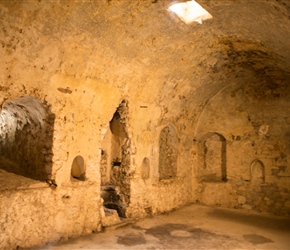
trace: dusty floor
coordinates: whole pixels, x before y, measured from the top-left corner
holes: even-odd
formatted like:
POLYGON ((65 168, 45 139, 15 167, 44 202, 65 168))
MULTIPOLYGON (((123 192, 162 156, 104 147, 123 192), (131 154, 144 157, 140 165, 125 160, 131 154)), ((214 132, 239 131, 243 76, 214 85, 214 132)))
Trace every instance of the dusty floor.
POLYGON ((278 217, 246 211, 206 207, 198 205, 192 205, 170 213, 156 216, 152 218, 147 218, 128 226, 104 233, 93 234, 75 239, 73 239, 61 244, 51 244, 39 249, 139 249, 146 249, 150 250, 165 249, 260 249, 284 249, 282 250, 290 249, 290 218, 278 217))

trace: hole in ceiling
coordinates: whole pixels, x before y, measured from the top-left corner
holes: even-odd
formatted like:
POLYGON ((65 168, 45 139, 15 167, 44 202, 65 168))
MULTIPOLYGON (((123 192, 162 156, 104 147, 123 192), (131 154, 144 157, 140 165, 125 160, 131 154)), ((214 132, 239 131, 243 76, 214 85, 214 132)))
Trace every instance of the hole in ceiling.
POLYGON ((194 0, 172 5, 169 8, 169 10, 175 13, 181 20, 187 24, 189 24, 193 22, 197 22, 201 24, 202 24, 202 21, 213 18, 212 17, 212 15, 208 12, 200 5, 195 1, 194 0))

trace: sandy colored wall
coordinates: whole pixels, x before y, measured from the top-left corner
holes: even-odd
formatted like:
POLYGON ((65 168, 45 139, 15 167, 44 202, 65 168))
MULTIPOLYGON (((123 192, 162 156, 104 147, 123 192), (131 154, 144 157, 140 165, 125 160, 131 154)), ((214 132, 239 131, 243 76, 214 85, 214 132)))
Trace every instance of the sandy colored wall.
POLYGON ((87 182, 86 184, 74 182, 60 187, 50 187, 45 183, 20 176, 15 174, 1 170, 1 183, 6 185, 1 185, 0 193, 1 201, 0 209, 1 213, 1 249, 14 249, 18 247, 28 248, 33 246, 46 244, 48 242, 55 242, 84 234, 88 234, 100 230, 100 202, 99 194, 93 182, 87 182))
POLYGON ((274 213, 278 215, 289 215, 290 211, 289 201, 290 197, 288 192, 289 188, 290 169, 289 162, 289 91, 287 86, 275 84, 269 78, 261 84, 261 78, 253 78, 244 85, 232 85, 220 92, 209 102, 200 119, 197 133, 200 137, 199 146, 200 161, 195 170, 197 176, 202 175, 202 170, 211 166, 205 166, 203 159, 208 158, 211 164, 219 167, 221 172, 221 163, 218 156, 222 153, 226 156, 226 175, 227 181, 217 180, 206 180, 201 177, 199 187, 196 191, 198 199, 202 204, 226 206, 236 208, 253 209, 257 211, 274 213), (208 145, 204 146, 204 141, 209 140, 202 137, 208 133, 223 135, 225 142, 224 152, 218 147, 209 152, 204 150, 210 150, 208 145), (271 91, 266 87, 267 83, 272 85, 271 91))
MULTIPOLYGON (((100 167, 102 138, 117 108, 123 99, 127 99, 129 103, 128 128, 135 151, 130 158, 130 168, 126 174, 131 186, 130 202, 127 216, 138 218, 150 214, 167 211, 188 203, 191 194, 190 163, 185 169, 180 167, 184 162, 184 152, 178 156, 178 170, 176 179, 160 182, 158 175, 158 140, 161 129, 169 124, 175 126, 178 140, 182 140, 182 131, 183 123, 175 122, 175 116, 179 109, 174 109, 164 117, 164 107, 161 101, 155 100, 160 94, 155 81, 170 79, 162 71, 160 77, 150 76, 153 72, 146 67, 147 56, 133 57, 123 42, 114 47, 110 37, 100 39, 99 31, 105 36, 105 28, 101 25, 96 26, 96 30, 91 30, 92 23, 83 23, 82 10, 89 11, 90 5, 72 4, 70 9, 59 3, 53 4, 36 2, 1 2, 1 9, 1 36, 1 53, 2 57, 1 64, 1 100, 2 106, 22 96, 33 98, 47 107, 54 118, 51 140, 52 144, 50 150, 51 171, 48 179, 40 181, 35 180, 1 170, 2 181, 1 186, 1 248, 27 247, 98 231, 101 224, 100 211, 102 207, 100 195, 100 167), (71 177, 71 167, 76 156, 83 157, 86 170, 84 182, 71 177), (139 174, 142 161, 144 157, 150 158, 150 177, 145 185, 139 174), (56 15, 60 18, 66 15, 70 20, 74 19, 77 23, 72 27, 67 23, 60 24, 49 17, 54 6, 56 15), (80 19, 68 15, 75 10, 80 19), (141 82, 148 87, 137 86, 141 82), (185 175, 188 181, 184 182, 185 175)), ((177 145, 178 149, 182 151, 183 146, 177 145)), ((26 140, 24 135, 22 142, 26 140)))
POLYGON ((33 97, 48 109, 54 120, 49 138, 51 146, 44 154, 50 164, 49 179, 40 181, 22 177, 1 169, 1 202, 0 209, 1 248, 28 247, 100 230, 102 202, 100 198, 102 147, 109 144, 104 138, 116 110, 124 99, 128 102, 125 148, 119 151, 129 153, 125 175, 130 198, 126 215, 136 218, 171 210, 198 200, 203 204, 252 209, 287 214, 289 205, 287 193, 288 189, 288 115, 286 111, 289 89, 273 88, 270 83, 263 86, 263 81, 272 77, 275 84, 285 84, 289 78, 289 67, 287 63, 290 56, 285 48, 289 43, 288 6, 273 0, 266 3, 250 2, 245 9, 242 0, 224 5, 224 1, 206 1, 205 5, 214 16, 212 21, 188 26, 167 10, 172 1, 103 1, 0 1, 0 98, 1 110, 8 103, 22 96, 33 97), (199 144, 204 135, 210 132, 220 133, 227 141, 227 183, 199 182, 200 151, 199 144), (175 178, 160 181, 159 168, 160 133, 167 125, 175 129, 178 153, 175 178), (248 179, 250 166, 257 156, 265 167, 265 183, 253 189, 248 179), (84 160, 85 180, 77 180, 71 177, 71 166, 78 155, 84 160), (267 107, 280 106, 270 112, 264 112, 268 96, 270 101, 267 107), (147 158, 147 175, 142 174, 142 161, 147 158), (253 96, 261 90, 265 91, 260 96, 262 100, 253 96), (256 15, 259 11, 264 17, 257 21, 256 15), (249 83, 258 83, 256 89, 249 83), (247 98, 253 101, 250 106, 247 98), (237 9, 245 10, 237 13, 237 9))

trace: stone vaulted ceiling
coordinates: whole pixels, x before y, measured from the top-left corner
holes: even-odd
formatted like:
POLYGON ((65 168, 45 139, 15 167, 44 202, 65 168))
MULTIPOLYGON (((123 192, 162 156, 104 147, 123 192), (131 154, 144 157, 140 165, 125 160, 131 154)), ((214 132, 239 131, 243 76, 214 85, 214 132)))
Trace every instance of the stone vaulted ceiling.
MULTIPOLYGON (((6 15, 4 19, 0 18, 2 52, 11 59, 1 62, 1 69, 10 68, 2 72, 1 77, 9 82, 20 79, 24 86, 32 82, 31 75, 35 76, 33 83, 36 89, 43 89, 48 92, 57 88, 68 88, 72 90, 79 86, 95 93, 111 93, 111 100, 129 95, 133 102, 144 104, 157 103, 163 113, 175 116, 185 115, 194 121, 198 119, 200 113, 211 98, 229 85, 235 83, 236 86, 245 85, 251 82, 252 93, 262 97, 270 91, 274 96, 277 89, 287 98, 289 97, 290 47, 290 2, 285 0, 246 1, 242 0, 202 0, 198 2, 213 15, 213 19, 205 21, 202 25, 195 23, 188 25, 182 22, 175 14, 168 11, 168 7, 177 1, 154 0, 148 1, 101 0, 92 1, 1 1, 1 16, 6 15), (60 74, 71 80, 59 79, 60 74)), ((111 109, 116 107, 115 102, 111 109)), ((12 92, 8 95, 13 96, 12 92)))

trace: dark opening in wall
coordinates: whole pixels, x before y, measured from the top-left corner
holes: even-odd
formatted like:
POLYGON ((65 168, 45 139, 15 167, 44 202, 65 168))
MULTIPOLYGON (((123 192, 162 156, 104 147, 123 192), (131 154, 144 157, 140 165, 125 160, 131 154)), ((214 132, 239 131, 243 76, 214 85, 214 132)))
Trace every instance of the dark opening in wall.
POLYGON ((145 157, 142 162, 141 169, 141 178, 144 179, 148 179, 150 176, 150 162, 148 158, 146 157, 145 157))
POLYGON ((217 133, 207 133, 201 142, 200 149, 200 154, 199 173, 198 173, 201 180, 206 181, 227 181, 226 157, 226 139, 221 135, 217 133))
POLYGON ((71 176, 76 179, 81 180, 85 180, 86 178, 86 171, 83 157, 79 155, 74 158, 71 169, 71 176))
POLYGON ((44 181, 51 178, 52 162, 52 142, 55 116, 51 113, 49 108, 46 104, 42 104, 38 99, 30 96, 26 96, 12 100, 6 103, 2 110, 0 117, 0 168, 12 173, 13 173, 34 179, 44 181))
POLYGON ((128 175, 130 166, 131 142, 128 132, 127 125, 128 127, 128 101, 123 100, 120 104, 109 123, 109 128, 104 136, 102 143, 101 160, 101 174, 102 196, 104 200, 104 205, 105 207, 117 210, 120 216, 125 217, 126 211, 126 207, 128 206, 130 198, 130 180, 128 175))
POLYGON ((159 141, 159 179, 161 180, 166 179, 170 179, 176 177, 177 173, 177 165, 178 145, 178 141, 177 136, 175 130, 172 126, 165 126, 167 127, 163 128, 160 134, 159 141))

